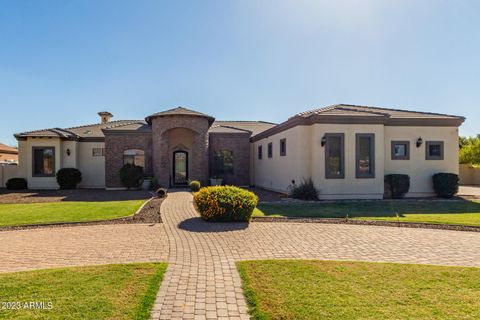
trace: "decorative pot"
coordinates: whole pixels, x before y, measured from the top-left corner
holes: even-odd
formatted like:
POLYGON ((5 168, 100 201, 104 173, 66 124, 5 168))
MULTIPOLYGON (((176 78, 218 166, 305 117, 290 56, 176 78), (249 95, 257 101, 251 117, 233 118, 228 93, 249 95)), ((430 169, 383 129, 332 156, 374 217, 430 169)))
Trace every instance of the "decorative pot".
POLYGON ((221 178, 210 178, 210 185, 213 186, 218 186, 222 185, 223 179, 221 178))

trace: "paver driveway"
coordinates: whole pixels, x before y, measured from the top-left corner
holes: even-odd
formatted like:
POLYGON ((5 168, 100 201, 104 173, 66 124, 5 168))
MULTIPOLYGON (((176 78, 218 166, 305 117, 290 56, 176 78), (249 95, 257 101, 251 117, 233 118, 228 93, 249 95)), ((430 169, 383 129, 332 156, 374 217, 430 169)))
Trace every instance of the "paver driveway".
POLYGON ((246 259, 277 259, 289 258, 378 261, 448 265, 480 266, 480 233, 438 230, 348 225, 335 225, 311 223, 252 223, 248 226, 242 223, 204 223, 193 208, 191 194, 187 192, 172 192, 162 204, 163 223, 151 226, 142 224, 71 227, 0 232, 0 272, 63 266, 144 261, 169 261, 169 266, 155 303, 152 317, 156 319, 195 318, 247 318, 245 301, 242 294, 240 279, 235 267, 235 261, 246 259))

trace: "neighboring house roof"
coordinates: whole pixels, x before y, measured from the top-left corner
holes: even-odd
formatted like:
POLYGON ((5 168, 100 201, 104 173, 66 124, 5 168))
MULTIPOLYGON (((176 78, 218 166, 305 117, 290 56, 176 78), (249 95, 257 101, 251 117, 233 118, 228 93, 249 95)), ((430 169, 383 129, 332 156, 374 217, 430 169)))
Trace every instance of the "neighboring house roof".
POLYGON ((151 126, 149 125, 144 121, 139 120, 139 121, 132 122, 122 125, 115 126, 103 129, 102 131, 105 133, 151 133, 151 126))
POLYGON ((0 143, 0 153, 13 154, 18 154, 18 149, 13 147, 11 147, 2 143, 0 143))
POLYGON ((253 136, 251 141, 257 141, 269 136, 283 131, 298 125, 310 125, 316 123, 351 124, 382 124, 390 126, 460 126, 466 118, 458 116, 435 113, 404 110, 345 104, 337 104, 330 106, 311 110, 299 113, 291 117, 286 121, 278 125, 253 136))
POLYGON ((151 124, 151 120, 156 117, 175 116, 194 116, 203 117, 208 119, 210 125, 214 122, 215 118, 211 116, 192 110, 182 107, 178 107, 164 111, 155 113, 145 118, 145 121, 149 124, 151 124))

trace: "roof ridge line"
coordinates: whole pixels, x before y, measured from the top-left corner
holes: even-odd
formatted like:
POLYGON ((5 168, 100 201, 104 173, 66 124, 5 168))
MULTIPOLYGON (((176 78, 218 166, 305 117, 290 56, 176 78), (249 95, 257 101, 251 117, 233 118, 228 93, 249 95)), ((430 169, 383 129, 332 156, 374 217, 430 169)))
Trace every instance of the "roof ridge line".
POLYGON ((216 128, 221 127, 233 129, 246 132, 253 133, 253 131, 248 130, 244 129, 231 126, 221 125, 219 125, 214 128, 216 128))
POLYGON ((418 114, 424 114, 442 116, 451 117, 464 118, 466 117, 460 116, 447 114, 439 113, 424 111, 416 111, 404 109, 391 108, 381 107, 362 105, 348 104, 339 104, 345 106, 358 107, 376 109, 402 112, 406 112, 418 114))

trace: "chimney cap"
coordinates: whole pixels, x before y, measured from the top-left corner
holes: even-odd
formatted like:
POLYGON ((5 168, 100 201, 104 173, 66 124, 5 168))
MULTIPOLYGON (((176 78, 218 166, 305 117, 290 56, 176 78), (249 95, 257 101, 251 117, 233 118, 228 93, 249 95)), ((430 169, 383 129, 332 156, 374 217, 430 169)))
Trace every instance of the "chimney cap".
POLYGON ((98 115, 101 116, 108 116, 113 117, 113 114, 109 113, 111 112, 106 111, 105 111, 98 112, 98 115))

